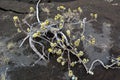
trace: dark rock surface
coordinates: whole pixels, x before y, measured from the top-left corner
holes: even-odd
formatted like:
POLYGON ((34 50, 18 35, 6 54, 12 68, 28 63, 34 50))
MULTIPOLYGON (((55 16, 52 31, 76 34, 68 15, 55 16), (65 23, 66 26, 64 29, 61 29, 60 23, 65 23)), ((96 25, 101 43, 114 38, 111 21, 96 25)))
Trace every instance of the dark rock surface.
MULTIPOLYGON (((92 13, 96 13, 100 16, 98 16, 98 21, 93 23, 93 27, 96 31, 98 33, 102 33, 101 26, 102 26, 104 22, 112 24, 111 25, 111 31, 110 35, 111 37, 111 41, 113 41, 113 44, 110 51, 109 50, 110 55, 116 56, 120 55, 120 1, 118 0, 113 0, 112 2, 108 2, 104 0, 43 0, 43 2, 49 2, 49 4, 53 4, 54 5, 51 9, 51 13, 50 11, 51 16, 57 14, 56 7, 60 5, 64 5, 68 8, 74 9, 81 5, 82 8, 84 13, 82 17, 86 17, 89 18, 89 14, 92 13)), ((18 34, 15 27, 14 26, 13 21, 12 19, 14 15, 17 15, 22 19, 24 15, 28 13, 29 9, 30 5, 31 6, 35 7, 37 0, 0 0, 0 51, 0 59, 1 57, 3 52, 10 53, 12 52, 9 50, 4 49, 2 48, 6 48, 8 41, 13 41, 17 43, 18 42, 25 37, 21 34, 18 34), (3 46, 1 45, 4 44, 3 46)), ((54 58, 46 67, 44 66, 36 66, 32 67, 28 66, 13 66, 17 63, 11 62, 13 63, 9 62, 8 66, 10 67, 7 73, 7 80, 67 80, 67 78, 65 76, 65 72, 67 71, 66 67, 62 67, 57 63, 56 62, 54 58)), ((87 74, 86 73, 83 68, 75 68, 76 72, 75 72, 78 77, 79 75, 79 80, 120 80, 120 75, 119 77, 120 71, 119 69, 111 70, 113 69, 107 69, 109 70, 104 69, 100 66, 98 66, 93 70, 95 71, 95 75, 92 76, 87 74)), ((5 71, 6 66, 4 65, 3 67, 0 63, 0 74, 5 71)), ((41 20, 46 18, 46 14, 43 12, 40 13, 41 20)), ((20 60, 15 60, 18 61, 20 60)))

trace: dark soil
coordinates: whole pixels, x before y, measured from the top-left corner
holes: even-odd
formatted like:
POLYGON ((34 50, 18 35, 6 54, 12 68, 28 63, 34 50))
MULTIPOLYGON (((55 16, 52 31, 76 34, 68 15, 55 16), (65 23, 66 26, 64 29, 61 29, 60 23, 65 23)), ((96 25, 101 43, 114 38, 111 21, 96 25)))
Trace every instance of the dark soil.
MULTIPOLYGON (((113 43, 111 48, 110 46, 109 54, 116 57, 120 55, 120 1, 118 0, 113 0, 112 2, 108 2, 104 0, 43 0, 43 2, 55 5, 51 8, 50 16, 53 17, 53 15, 57 14, 56 7, 60 5, 63 5, 67 7, 68 8, 74 9, 80 6, 83 10, 84 13, 83 13, 82 17, 86 17, 88 18, 90 17, 90 13, 97 13, 98 15, 98 17, 97 22, 94 22, 92 23, 96 33, 100 34, 104 32, 103 31, 101 27, 101 25, 102 27, 104 22, 111 24, 110 29, 111 27, 111 32, 110 34, 111 40, 113 43)), ((65 67, 63 67, 59 64, 58 64, 54 58, 54 56, 51 57, 51 59, 50 63, 47 64, 47 66, 42 63, 42 65, 36 65, 33 67, 32 67, 28 65, 32 63, 26 63, 35 61, 31 59, 25 57, 23 61, 22 58, 18 59, 18 60, 14 59, 15 55, 7 64, 0 65, 0 74, 6 70, 3 68, 9 67, 8 71, 7 72, 7 80, 69 80, 67 76, 66 75, 67 68, 65 67), (26 64, 25 66, 19 64, 19 59, 20 60, 26 64)), ((25 16, 24 15, 28 13, 29 9, 30 5, 31 6, 35 7, 37 0, 0 0, 0 43, 3 43, 1 44, 0 45, 0 55, 1 57, 2 53, 18 53, 19 50, 23 52, 24 53, 25 50, 24 49, 22 50, 17 48, 15 51, 11 52, 11 50, 6 50, 7 43, 11 41, 16 43, 17 44, 16 46, 20 44, 18 44, 24 37, 24 35, 22 34, 18 34, 14 25, 12 18, 14 15, 18 15, 21 19, 25 16)), ((120 70, 118 69, 109 69, 107 70, 100 66, 96 66, 94 70, 95 74, 95 75, 92 76, 87 74, 82 66, 78 66, 74 68, 76 74, 79 78, 79 80, 120 80, 120 78, 119 73, 120 75, 120 70)), ((40 14, 41 20, 44 20, 46 17, 46 13, 42 12, 40 14)), ((27 45, 27 49, 31 51, 30 55, 34 55, 27 45)), ((22 53, 20 52, 19 52, 20 56, 22 53)), ((36 56, 33 57, 36 58, 36 56)))

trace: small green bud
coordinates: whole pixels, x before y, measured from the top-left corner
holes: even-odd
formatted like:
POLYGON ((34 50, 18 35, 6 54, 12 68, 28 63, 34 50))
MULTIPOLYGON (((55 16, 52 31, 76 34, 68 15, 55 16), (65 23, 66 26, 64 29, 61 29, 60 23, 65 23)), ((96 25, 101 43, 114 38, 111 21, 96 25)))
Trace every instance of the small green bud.
POLYGON ((74 44, 76 47, 79 46, 80 42, 80 39, 77 39, 74 43, 74 44))

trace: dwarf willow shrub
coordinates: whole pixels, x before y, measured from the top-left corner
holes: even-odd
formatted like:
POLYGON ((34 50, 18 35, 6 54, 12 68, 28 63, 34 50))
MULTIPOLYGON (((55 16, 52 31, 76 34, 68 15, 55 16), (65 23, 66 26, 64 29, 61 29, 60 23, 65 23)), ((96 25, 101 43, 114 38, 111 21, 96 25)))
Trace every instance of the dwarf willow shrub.
POLYGON ((113 66, 117 64, 119 67, 120 62, 120 58, 114 58, 110 59, 112 63, 109 65, 105 65, 101 60, 97 59, 93 61, 89 69, 86 65, 87 62, 88 64, 89 60, 85 55, 85 50, 87 46, 85 47, 82 45, 84 41, 84 43, 90 46, 95 46, 96 42, 97 43, 95 38, 94 37, 90 35, 86 36, 84 34, 86 30, 86 24, 91 22, 92 21, 96 21, 98 15, 93 13, 90 14, 91 18, 90 20, 87 20, 87 18, 81 18, 81 16, 83 12, 83 11, 79 6, 77 9, 73 10, 72 11, 69 7, 67 10, 67 8, 63 6, 59 6, 58 5, 57 10, 61 12, 61 14, 57 14, 54 18, 48 18, 44 21, 41 21, 39 17, 39 9, 38 7, 41 0, 39 0, 36 6, 36 10, 32 7, 30 7, 30 11, 29 14, 26 15, 24 19, 20 20, 17 15, 13 17, 14 23, 17 28, 17 30, 20 34, 21 32, 25 33, 26 37, 25 37, 20 45, 20 48, 28 38, 29 42, 29 44, 31 48, 39 57, 39 59, 33 64, 35 64, 41 60, 43 60, 48 63, 50 54, 54 55, 58 58, 55 60, 63 66, 66 65, 68 65, 68 76, 72 78, 73 80, 77 80, 77 77, 75 77, 74 72, 71 68, 76 66, 76 64, 82 64, 84 67, 87 73, 94 75, 94 72, 92 71, 93 65, 97 62, 101 63, 102 66, 107 69, 110 68, 119 68, 117 67, 113 66), (76 35, 73 35, 74 32, 71 30, 74 29, 73 25, 78 25, 77 30, 79 30, 76 37, 76 35), (38 19, 37 20, 37 22, 31 23, 28 21, 34 18, 38 19), (37 44, 41 47, 41 51, 40 51, 36 48, 35 44, 37 44), (27 27, 25 30, 22 26, 27 25, 27 27), (77 57, 75 58, 77 59, 73 59, 73 56, 77 57), (36 38, 39 38, 39 40, 36 40, 36 38), (40 41, 43 40, 44 42, 40 41), (49 46, 44 46, 47 45, 49 46))

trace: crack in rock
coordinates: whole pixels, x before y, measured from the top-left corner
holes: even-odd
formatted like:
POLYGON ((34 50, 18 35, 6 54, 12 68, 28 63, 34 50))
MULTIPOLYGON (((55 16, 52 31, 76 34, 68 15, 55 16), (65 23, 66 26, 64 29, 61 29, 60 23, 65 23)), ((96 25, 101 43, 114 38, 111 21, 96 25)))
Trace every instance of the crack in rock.
POLYGON ((10 9, 7 9, 0 7, 0 10, 3 11, 8 11, 18 14, 28 14, 28 12, 21 12, 10 9))
POLYGON ((6 11, 15 13, 20 14, 27 14, 29 11, 30 6, 31 7, 35 7, 35 5, 33 4, 31 4, 23 2, 14 1, 4 0, 5 1, 1 0, 0 1, 0 11, 6 11))

